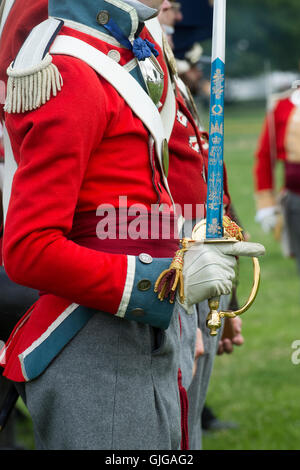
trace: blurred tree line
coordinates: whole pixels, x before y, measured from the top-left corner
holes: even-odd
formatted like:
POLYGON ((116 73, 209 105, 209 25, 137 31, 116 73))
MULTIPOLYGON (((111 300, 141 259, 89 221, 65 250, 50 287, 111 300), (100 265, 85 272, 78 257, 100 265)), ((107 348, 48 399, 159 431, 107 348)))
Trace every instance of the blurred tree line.
MULTIPOLYGON (((256 75, 264 70, 266 60, 273 70, 290 71, 298 71, 300 58, 299 46, 300 42, 300 0, 227 0, 227 48, 226 65, 227 75, 231 77, 256 75)), ((210 56, 211 52, 212 0, 181 0, 183 19, 180 23, 176 25, 174 38, 176 58, 183 58, 186 51, 190 49, 195 42, 200 42, 204 49, 204 56, 210 56)))
POLYGON ((280 70, 299 71, 300 55, 300 0, 227 0, 227 51, 226 66, 228 75, 235 76, 248 76, 262 72, 266 60, 270 62, 272 69, 280 70))

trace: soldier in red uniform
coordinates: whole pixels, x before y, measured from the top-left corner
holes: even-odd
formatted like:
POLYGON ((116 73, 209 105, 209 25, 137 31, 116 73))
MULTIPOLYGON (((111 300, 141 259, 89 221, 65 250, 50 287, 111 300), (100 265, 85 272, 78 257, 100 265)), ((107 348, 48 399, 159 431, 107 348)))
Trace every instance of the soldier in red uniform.
POLYGON ((300 270, 300 154, 299 150, 300 136, 299 120, 300 110, 300 90, 295 82, 295 87, 283 93, 273 96, 273 104, 272 108, 266 117, 256 152, 256 159, 254 175, 255 179, 256 201, 257 210, 256 219, 261 225, 265 233, 280 227, 283 215, 282 244, 285 254, 295 256, 300 270), (276 164, 281 161, 284 168, 284 180, 279 203, 276 194, 276 188, 274 174, 276 164))
POLYGON ((235 255, 257 253, 262 247, 237 244, 224 250, 205 247, 187 256, 184 265, 184 304, 158 300, 153 288, 159 273, 169 266, 179 245, 176 236, 164 236, 162 222, 165 216, 172 221, 176 219, 172 197, 166 177, 169 163, 164 129, 156 107, 163 113, 171 91, 166 64, 154 60, 163 54, 160 45, 147 39, 141 32, 145 20, 157 13, 161 1, 110 0, 80 4, 71 0, 49 2, 50 19, 35 28, 7 71, 9 76, 5 118, 11 149, 7 154, 12 171, 6 177, 13 182, 7 198, 8 208, 4 238, 4 262, 9 275, 18 282, 41 290, 41 297, 16 327, 1 354, 1 361, 7 378, 21 383, 20 388, 33 419, 39 449, 176 449, 188 447, 185 420, 185 398, 180 367, 180 317, 205 298, 231 292, 235 255), (146 210, 146 225, 136 215, 137 208, 146 210), (155 231, 149 221, 154 212, 160 228, 155 231), (136 235, 139 224, 143 227, 137 238, 126 236, 127 232, 136 235), (107 224, 110 237, 106 237, 103 229, 107 224), (106 210, 112 218, 103 217, 106 210))

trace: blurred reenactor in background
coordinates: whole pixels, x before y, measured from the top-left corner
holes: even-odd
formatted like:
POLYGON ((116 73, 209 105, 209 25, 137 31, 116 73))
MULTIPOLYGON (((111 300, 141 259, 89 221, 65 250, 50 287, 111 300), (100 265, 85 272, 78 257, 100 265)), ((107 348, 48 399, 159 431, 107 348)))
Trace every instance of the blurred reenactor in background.
POLYGON ((178 71, 179 76, 182 80, 189 88, 191 92, 195 97, 200 95, 204 97, 206 102, 208 102, 210 91, 210 84, 209 80, 205 79, 203 72, 202 59, 203 49, 199 43, 195 43, 191 50, 187 51, 184 60, 177 59, 177 63, 178 71))
POLYGON ((174 52, 177 62, 179 76, 190 89, 194 96, 201 95, 205 102, 209 102, 210 84, 203 72, 203 68, 204 64, 210 63, 210 58, 204 55, 201 43, 212 37, 213 0, 184 0, 181 5, 182 19, 176 24, 175 33, 173 38, 174 44, 174 52))
POLYGON ((255 167, 254 172, 256 204, 256 221, 260 223, 263 231, 268 232, 274 231, 275 238, 281 241, 284 256, 292 256, 296 258, 300 274, 300 87, 300 82, 296 81, 288 91, 273 95, 269 98, 269 104, 255 157, 255 167), (283 164, 284 170, 284 182, 280 192, 276 194, 275 166, 280 160, 283 164))
POLYGON ((213 5, 213 1, 209 0, 185 0, 181 2, 181 10, 183 17, 179 24, 176 25, 176 30, 173 38, 174 42, 174 52, 177 59, 184 59, 187 52, 191 50, 195 43, 201 44, 204 40, 210 39, 212 35, 213 5))
POLYGON ((173 37, 175 30, 175 24, 181 21, 183 17, 181 10, 181 3, 174 0, 164 0, 158 16, 159 21, 163 29, 171 47, 174 49, 173 37))

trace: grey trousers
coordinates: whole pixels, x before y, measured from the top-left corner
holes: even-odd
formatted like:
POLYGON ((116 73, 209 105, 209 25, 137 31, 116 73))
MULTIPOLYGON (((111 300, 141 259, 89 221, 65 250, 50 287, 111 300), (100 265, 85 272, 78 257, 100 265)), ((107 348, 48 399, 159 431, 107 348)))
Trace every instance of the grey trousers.
MULTIPOLYGON (((189 438, 190 450, 202 450, 202 433, 201 418, 203 409, 206 399, 209 383, 213 369, 213 367, 219 341, 222 335, 223 327, 219 329, 218 335, 214 337, 210 336, 210 332, 206 325, 206 321, 209 310, 207 300, 197 305, 198 315, 198 325, 201 330, 204 346, 204 354, 198 358, 196 373, 187 390, 189 402, 189 417, 188 421, 189 431, 189 438)), ((222 296, 220 300, 220 308, 226 310, 228 306, 229 296, 222 296)))
POLYGON ((181 441, 181 412, 178 385, 178 369, 180 365, 180 352, 181 344, 179 318, 179 307, 176 303, 170 327, 164 333, 149 326, 127 321, 101 312, 96 313, 89 322, 65 348, 39 378, 19 388, 33 420, 37 449, 54 450, 179 450, 181 441))
POLYGON ((284 203, 285 209, 285 214, 288 232, 291 248, 293 255, 295 256, 299 272, 300 274, 300 195, 292 192, 288 191, 285 197, 284 203))

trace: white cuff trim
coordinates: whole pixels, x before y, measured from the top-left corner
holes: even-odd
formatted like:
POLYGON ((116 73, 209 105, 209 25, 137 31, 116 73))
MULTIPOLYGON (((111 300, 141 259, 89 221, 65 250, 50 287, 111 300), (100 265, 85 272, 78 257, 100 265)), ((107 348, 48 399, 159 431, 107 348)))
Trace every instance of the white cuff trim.
POLYGON ((124 289, 122 299, 120 303, 118 311, 115 315, 122 318, 124 318, 126 313, 131 296, 133 288, 135 275, 136 265, 136 260, 135 256, 127 256, 127 275, 124 289))

